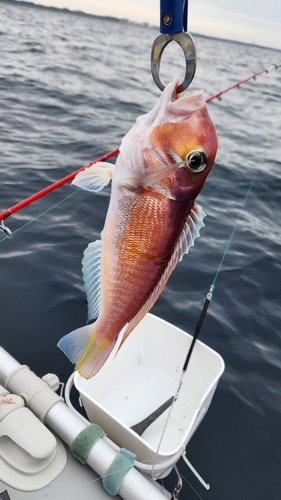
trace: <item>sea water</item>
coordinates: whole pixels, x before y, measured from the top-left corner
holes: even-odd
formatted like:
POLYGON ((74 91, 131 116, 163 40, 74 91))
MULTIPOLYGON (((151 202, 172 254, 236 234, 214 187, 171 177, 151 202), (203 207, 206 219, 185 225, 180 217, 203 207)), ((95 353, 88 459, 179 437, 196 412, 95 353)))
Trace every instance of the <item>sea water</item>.
MULTIPOLYGON (((281 271, 280 260, 281 159, 281 69, 274 70, 209 103, 209 111, 217 127, 219 146, 216 162, 197 201, 207 214, 201 236, 174 272, 152 312, 193 334, 206 296, 218 270, 213 297, 200 334, 201 340, 219 352, 225 360, 226 368, 209 411, 187 448, 187 457, 212 488, 206 492, 182 461, 179 465, 185 480, 181 499, 280 500, 281 339, 280 328, 281 271)), ((0 1, 0 210, 5 209, 116 147, 139 115, 149 111, 161 95, 150 74, 150 52, 152 43, 158 32, 157 28, 116 20, 10 2, 0 1)), ((1 300, 0 343, 21 363, 26 364, 40 376, 53 371, 65 382, 72 371, 72 366, 56 345, 61 336, 86 323, 87 307, 81 272, 82 254, 88 243, 98 238, 103 226, 110 194, 109 186, 96 196, 67 184, 9 218, 6 223, 15 234, 10 241, 0 233, 0 296, 1 300)), ((203 89, 206 98, 248 76, 281 61, 281 51, 194 35, 198 56, 197 73, 189 90, 203 89)), ((160 75, 167 84, 175 76, 183 77, 184 63, 180 47, 170 45, 164 54, 160 75)), ((170 476, 167 487, 172 489, 176 482, 176 476, 170 476)))

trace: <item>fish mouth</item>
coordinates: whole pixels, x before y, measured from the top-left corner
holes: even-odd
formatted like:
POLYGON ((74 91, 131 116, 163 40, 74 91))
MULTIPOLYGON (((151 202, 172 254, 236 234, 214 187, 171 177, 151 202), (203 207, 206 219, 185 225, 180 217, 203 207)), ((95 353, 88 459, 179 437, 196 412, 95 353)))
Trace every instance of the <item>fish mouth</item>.
POLYGON ((159 100, 152 110, 145 115, 140 116, 137 120, 138 127, 141 124, 143 128, 148 128, 149 126, 172 121, 182 121, 188 118, 197 110, 205 105, 205 102, 202 90, 180 94, 176 92, 180 83, 178 78, 176 78, 166 86, 159 100))
POLYGON ((166 91, 167 93, 166 111, 174 114, 177 116, 190 116, 192 113, 205 105, 205 101, 203 91, 201 90, 191 92, 187 92, 181 95, 176 92, 177 89, 180 82, 176 77, 165 89, 162 96, 163 98, 166 91))
MULTIPOLYGON (((138 117, 135 124, 122 140, 120 148, 120 160, 126 169, 131 172, 130 177, 134 173, 143 171, 143 175, 147 176, 147 168, 160 169, 163 165, 168 163, 169 167, 169 172, 183 163, 181 155, 175 154, 174 148, 170 148, 169 131, 166 126, 166 136, 160 140, 161 144, 166 143, 164 150, 162 146, 157 144, 153 139, 156 130, 163 125, 170 123, 172 127, 188 120, 193 113, 197 114, 200 108, 204 109, 206 105, 203 95, 203 91, 187 92, 183 94, 177 94, 177 88, 180 82, 176 77, 172 82, 167 85, 162 93, 159 100, 151 111, 138 117), (134 158, 134 163, 130 162, 132 157, 134 158), (170 154, 170 149, 173 154, 170 154)), ((200 112, 197 116, 201 116, 200 112)))

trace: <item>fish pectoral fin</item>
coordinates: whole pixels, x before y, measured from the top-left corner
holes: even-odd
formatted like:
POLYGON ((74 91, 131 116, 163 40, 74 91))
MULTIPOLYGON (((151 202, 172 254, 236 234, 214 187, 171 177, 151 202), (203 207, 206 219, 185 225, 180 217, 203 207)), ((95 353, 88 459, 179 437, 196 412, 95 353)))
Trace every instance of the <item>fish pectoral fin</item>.
POLYGON ((101 277, 100 270, 101 248, 101 240, 97 240, 97 241, 90 243, 84 252, 84 256, 82 260, 82 268, 84 283, 85 288, 87 297, 88 305, 88 321, 92 320, 97 318, 99 314, 101 305, 101 277))
POLYGON ((159 159, 155 159, 154 164, 154 169, 149 169, 150 171, 145 173, 142 177, 138 177, 138 182, 143 186, 149 186, 153 187, 159 184, 179 166, 179 163, 168 164, 163 161, 159 159))
POLYGON ((111 342, 105 335, 102 339, 95 334, 95 325, 87 325, 74 331, 64 336, 58 343, 58 346, 70 360, 72 363, 76 363, 75 369, 80 373, 80 375, 87 379, 95 375, 103 365, 111 352, 115 344, 115 341, 111 342))
POLYGON ((172 196, 170 189, 160 185, 158 185, 157 184, 153 186, 154 191, 155 191, 160 194, 161 194, 165 197, 170 199, 175 200, 175 198, 176 197, 172 196))
POLYGON ((98 162, 90 167, 86 168, 82 171, 78 173, 71 183, 81 188, 89 191, 98 192, 102 190, 109 183, 112 178, 112 174, 114 169, 114 165, 110 163, 104 162, 98 162))

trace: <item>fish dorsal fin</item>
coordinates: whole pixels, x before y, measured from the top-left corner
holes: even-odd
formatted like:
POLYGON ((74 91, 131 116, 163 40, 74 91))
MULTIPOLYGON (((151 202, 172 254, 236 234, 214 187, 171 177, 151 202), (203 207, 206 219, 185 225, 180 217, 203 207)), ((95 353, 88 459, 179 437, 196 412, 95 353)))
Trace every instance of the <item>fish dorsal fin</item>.
POLYGON ((71 183, 83 189, 90 191, 98 192, 102 190, 109 183, 112 178, 113 168, 114 170, 114 165, 106 162, 98 162, 90 167, 86 168, 82 171, 78 173, 71 183))
POLYGON ((194 245, 194 240, 200 235, 199 232, 204 225, 203 220, 206 214, 205 213, 200 206, 194 203, 191 209, 180 237, 168 264, 156 287, 154 289, 149 297, 131 321, 127 325, 124 329, 122 341, 118 349, 118 351, 131 332, 150 309, 158 298, 166 284, 171 273, 174 269, 179 261, 182 260, 184 254, 188 253, 190 247, 194 245))
POLYGON ((100 269, 101 247, 101 240, 97 240, 97 241, 90 243, 84 252, 84 256, 82 260, 82 269, 84 282, 88 303, 88 321, 95 319, 99 315, 101 303, 101 282, 100 269))

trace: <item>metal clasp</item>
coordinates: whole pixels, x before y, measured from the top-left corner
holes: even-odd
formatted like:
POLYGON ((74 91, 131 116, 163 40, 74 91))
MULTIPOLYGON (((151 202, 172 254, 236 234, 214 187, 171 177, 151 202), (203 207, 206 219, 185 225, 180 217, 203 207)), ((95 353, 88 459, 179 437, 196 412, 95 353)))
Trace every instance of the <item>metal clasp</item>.
POLYGON ((180 491, 181 491, 183 485, 182 480, 182 479, 179 472, 177 467, 175 466, 174 465, 174 469, 177 475, 178 481, 177 485, 176 486, 173 491, 171 498, 171 500, 175 500, 178 499, 180 491))
POLYGON ((196 51, 194 42, 192 37, 188 32, 188 0, 160 0, 160 33, 153 42, 151 54, 151 71, 154 81, 160 90, 164 90, 165 86, 160 78, 160 64, 162 55, 165 48, 171 41, 177 42, 180 46, 184 54, 186 67, 185 72, 185 76, 182 82, 177 88, 176 92, 181 93, 189 86, 193 79, 196 68, 196 51))
POLYGON ((153 42, 151 54, 151 73, 156 84, 160 90, 164 90, 165 86, 160 78, 160 64, 162 55, 165 48, 171 41, 177 42, 183 50, 186 65, 185 76, 181 84, 177 88, 177 93, 183 92, 191 83, 195 74, 196 68, 196 48, 192 37, 189 33, 182 31, 182 32, 170 34, 159 34, 153 42))
POLYGON ((1 219, 0 230, 1 231, 9 238, 12 238, 12 233, 8 227, 4 225, 3 219, 2 221, 1 219))

